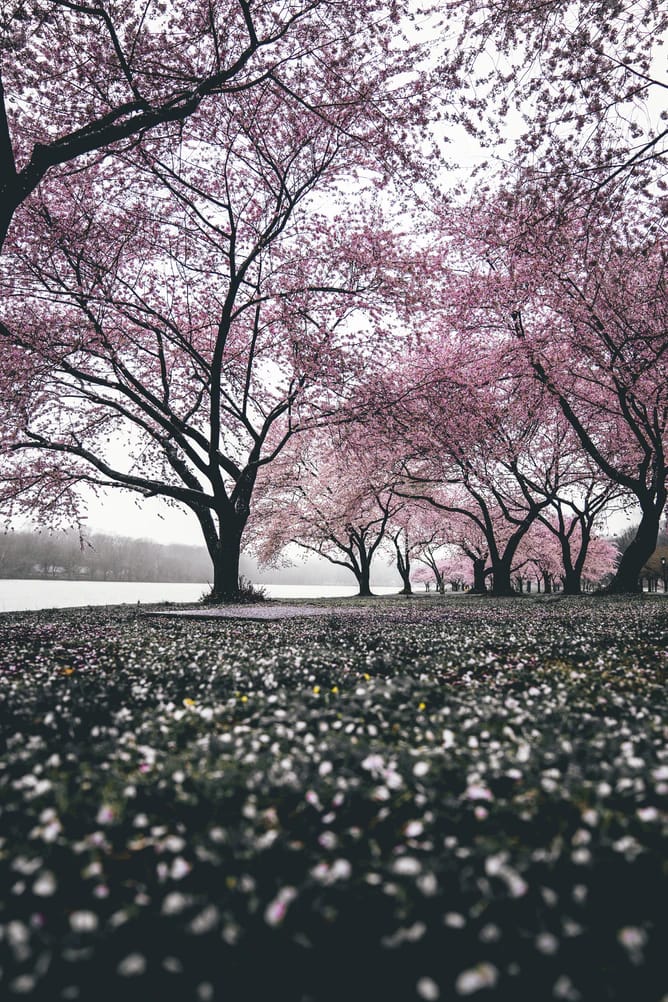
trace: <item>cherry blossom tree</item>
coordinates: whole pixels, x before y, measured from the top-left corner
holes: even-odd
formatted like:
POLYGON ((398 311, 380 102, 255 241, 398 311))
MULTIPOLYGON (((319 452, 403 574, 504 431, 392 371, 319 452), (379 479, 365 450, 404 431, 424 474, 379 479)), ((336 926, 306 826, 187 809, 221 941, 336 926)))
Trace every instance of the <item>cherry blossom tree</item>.
POLYGON ((435 579, 434 575, 430 568, 425 565, 422 565, 415 568, 412 574, 412 583, 417 584, 424 584, 424 591, 429 591, 433 582, 435 582, 439 591, 438 584, 440 579, 435 579))
POLYGON ((542 519, 537 519, 518 547, 512 572, 514 578, 518 584, 518 590, 523 591, 525 586, 529 591, 532 580, 536 580, 538 592, 551 593, 557 584, 562 581, 564 572, 559 543, 556 536, 545 524, 542 519))
POLYGON ((452 517, 448 524, 448 539, 455 546, 458 556, 452 558, 458 578, 465 580, 475 594, 484 594, 487 590, 487 580, 492 571, 492 567, 488 565, 489 557, 489 549, 488 534, 481 529, 474 519, 457 514, 452 517), (464 576, 458 569, 461 564, 468 565, 468 573, 464 576))
MULTIPOLYGON (((447 550, 448 528, 441 514, 430 504, 409 504, 402 516, 406 522, 407 540, 410 544, 411 576, 417 581, 433 580, 437 591, 441 593, 444 591, 444 580, 441 569, 447 550)), ((403 483, 398 479, 395 486, 398 491, 403 483)))
POLYGON ((393 524, 390 533, 395 552, 397 570, 402 582, 401 594, 412 595, 411 574, 411 560, 416 547, 411 543, 407 518, 398 528, 393 524))
POLYGON ((450 583, 453 590, 458 590, 465 584, 477 594, 484 594, 487 590, 487 580, 491 573, 491 568, 488 564, 489 548, 485 535, 470 517, 450 510, 443 512, 438 505, 426 505, 419 523, 423 526, 423 541, 417 549, 416 560, 430 568, 439 591, 444 592, 446 582, 450 583))
POLYGON ((460 551, 452 554, 440 562, 439 570, 443 581, 449 583, 451 591, 457 592, 466 589, 470 591, 475 588, 472 563, 465 553, 460 551))
POLYGON ((473 579, 470 562, 460 551, 447 550, 437 558, 431 549, 426 549, 424 557, 416 557, 417 561, 424 560, 421 566, 418 566, 414 573, 413 578, 416 582, 434 583, 438 593, 445 594, 447 584, 452 592, 457 592, 473 586, 473 579))
POLYGON ((388 528, 405 507, 405 499, 398 497, 369 460, 369 456, 358 450, 337 427, 293 441, 294 447, 285 451, 281 461, 282 483, 275 477, 268 483, 255 512, 252 530, 254 551, 261 563, 276 563, 291 544, 349 570, 357 582, 360 597, 372 595, 370 580, 373 559, 386 539, 388 528))
POLYGON ((485 562, 489 559, 495 595, 512 592, 511 573, 517 547, 535 519, 550 502, 553 464, 551 431, 544 394, 508 369, 508 354, 474 336, 444 343, 431 342, 407 360, 401 374, 383 382, 375 393, 385 401, 380 423, 397 442, 395 466, 403 478, 406 496, 432 504, 444 517, 467 521, 475 535, 482 534, 486 544, 480 552, 468 553, 475 565, 475 590, 484 590, 485 562))
POLYGON ((319 212, 311 199, 315 191, 334 193, 355 167, 374 165, 355 137, 344 140, 345 115, 358 124, 359 108, 340 109, 335 128, 271 82, 240 94, 225 122, 204 121, 196 144, 184 144, 177 158, 146 157, 139 176, 136 157, 120 177, 117 163, 106 181, 90 171, 71 179, 59 213, 48 196, 25 207, 4 257, 0 282, 4 295, 0 331, 3 341, 3 385, 2 500, 7 507, 75 513, 81 485, 129 490, 143 497, 160 496, 195 512, 214 566, 213 597, 224 600, 237 595, 240 546, 258 473, 275 459, 293 434, 322 422, 354 387, 361 357, 371 371, 392 348, 376 344, 376 314, 391 300, 401 304, 406 286, 398 241, 372 213, 347 214, 342 200, 334 217, 319 212))
POLYGON ((587 557, 582 570, 582 577, 586 587, 590 588, 595 587, 602 588, 614 575, 618 562, 618 552, 611 540, 598 536, 593 536, 587 551, 587 557))
MULTIPOLYGON (((407 503, 394 515, 388 530, 388 536, 393 546, 397 570, 402 582, 402 594, 412 594, 411 578, 415 561, 421 562, 431 569, 435 577, 437 590, 442 591, 442 580, 438 570, 437 555, 445 544, 446 530, 443 521, 431 505, 407 503)), ((401 486, 399 481, 394 487, 401 486)))
POLYGON ((442 562, 439 558, 438 549, 428 542, 421 549, 415 559, 423 565, 415 570, 415 579, 419 581, 430 581, 433 579, 436 589, 439 593, 443 593, 445 582, 444 575, 442 571, 442 562))
POLYGON ((634 499, 642 513, 636 536, 622 558, 610 588, 619 592, 637 591, 640 568, 654 549, 667 495, 668 367, 665 222, 661 205, 615 201, 595 216, 590 212, 554 213, 554 224, 540 228, 532 224, 533 205, 524 214, 522 197, 512 194, 495 200, 495 228, 489 227, 487 209, 476 207, 466 223, 469 236, 475 232, 480 265, 488 270, 486 277, 474 276, 469 294, 475 303, 469 324, 482 301, 485 323, 494 327, 493 313, 499 332, 505 326, 523 350, 536 379, 554 398, 586 454, 604 477, 634 499))
POLYGON ((445 576, 442 569, 442 564, 436 557, 431 549, 427 548, 424 552, 423 556, 417 557, 418 560, 423 562, 423 566, 417 568, 414 575, 416 581, 433 582, 438 593, 443 594, 445 589, 445 576))
MULTIPOLYGON (((577 488, 566 491, 552 500, 548 511, 538 517, 546 530, 554 535, 559 545, 562 567, 561 576, 563 583, 563 589, 566 594, 579 594, 582 589, 582 581, 592 544, 597 543, 596 528, 600 525, 602 516, 610 514, 614 509, 613 504, 620 500, 620 491, 616 484, 601 479, 600 474, 589 466, 589 476, 580 478, 577 488)), ((616 560, 607 565, 597 580, 615 570, 616 560)), ((586 454, 583 466, 588 467, 586 454)), ((593 580, 590 573, 588 580, 593 580)))

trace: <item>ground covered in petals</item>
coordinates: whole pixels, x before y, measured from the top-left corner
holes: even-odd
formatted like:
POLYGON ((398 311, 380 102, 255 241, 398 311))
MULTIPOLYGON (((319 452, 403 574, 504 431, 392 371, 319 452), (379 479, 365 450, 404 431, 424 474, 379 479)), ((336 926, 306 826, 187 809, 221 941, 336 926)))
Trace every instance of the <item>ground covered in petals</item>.
POLYGON ((271 622, 152 620, 123 607, 0 616, 0 996, 43 1000, 225 1002, 353 1002, 473 999, 484 1001, 660 1002, 668 998, 665 975, 668 764, 665 729, 668 605, 663 599, 486 600, 455 598, 367 602, 364 615, 331 610, 325 617, 271 622))

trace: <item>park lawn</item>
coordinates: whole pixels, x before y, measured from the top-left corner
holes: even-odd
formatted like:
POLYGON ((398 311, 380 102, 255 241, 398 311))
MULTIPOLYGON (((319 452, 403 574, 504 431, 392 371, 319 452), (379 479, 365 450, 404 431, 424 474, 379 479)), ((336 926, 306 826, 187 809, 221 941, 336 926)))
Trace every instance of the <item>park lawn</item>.
POLYGON ((667 777, 665 672, 668 665, 668 604, 660 597, 629 600, 599 598, 488 600, 448 597, 329 604, 324 617, 267 623, 146 618, 128 607, 3 615, 0 619, 0 886, 0 995, 5 998, 204 1002, 354 1002, 477 999, 486 1002, 569 1000, 665 1001, 667 777))

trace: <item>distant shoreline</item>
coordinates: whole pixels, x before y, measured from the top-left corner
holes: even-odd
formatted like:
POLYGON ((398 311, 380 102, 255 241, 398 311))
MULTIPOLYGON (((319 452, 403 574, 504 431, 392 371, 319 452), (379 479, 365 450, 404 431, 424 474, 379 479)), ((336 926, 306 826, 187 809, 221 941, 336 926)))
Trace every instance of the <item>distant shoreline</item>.
MULTIPOLYGON (((212 583, 204 581, 197 577, 154 578, 96 577, 88 575, 79 575, 75 576, 55 574, 5 575, 0 573, 0 581, 34 581, 91 583, 150 584, 197 584, 208 585, 212 583)), ((350 583, 333 580, 325 581, 271 580, 253 580, 252 584, 257 587, 291 586, 300 587, 347 587, 350 583)), ((394 587, 393 584, 386 585, 380 584, 372 587, 394 587)), ((395 585, 399 588, 400 584, 395 585)))
POLYGON ((0 574, 0 581, 46 581, 51 582, 104 583, 139 584, 143 583, 154 584, 208 584, 197 577, 153 578, 101 577, 86 575, 73 576, 69 575, 52 574, 8 575, 0 574))

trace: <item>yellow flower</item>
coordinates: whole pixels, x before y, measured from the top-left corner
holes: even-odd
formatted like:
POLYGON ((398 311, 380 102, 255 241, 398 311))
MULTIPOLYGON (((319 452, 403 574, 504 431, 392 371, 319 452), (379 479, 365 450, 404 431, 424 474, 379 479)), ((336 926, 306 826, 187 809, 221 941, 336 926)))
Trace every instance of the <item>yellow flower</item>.
POLYGON ((339 689, 336 685, 331 688, 331 692, 334 694, 338 694, 339 693, 339 689))
POLYGON ((422 700, 418 705, 418 710, 423 712, 426 708, 426 703, 422 700))
POLYGON ((186 707, 191 707, 196 705, 196 701, 194 699, 190 698, 184 698, 183 701, 183 705, 186 707))
POLYGON ((363 676, 364 680, 369 681, 371 678, 370 674, 366 673, 364 673, 363 676))
POLYGON ((243 695, 240 697, 240 701, 243 703, 244 703, 248 702, 248 697, 247 695, 243 695))
POLYGON ((315 685, 312 690, 315 695, 319 694, 321 690, 319 685, 315 685))

